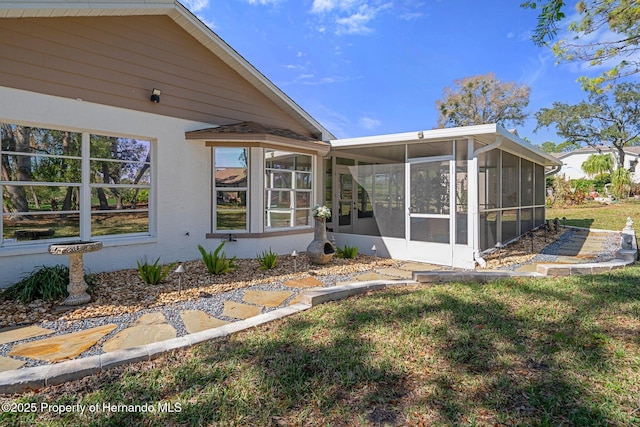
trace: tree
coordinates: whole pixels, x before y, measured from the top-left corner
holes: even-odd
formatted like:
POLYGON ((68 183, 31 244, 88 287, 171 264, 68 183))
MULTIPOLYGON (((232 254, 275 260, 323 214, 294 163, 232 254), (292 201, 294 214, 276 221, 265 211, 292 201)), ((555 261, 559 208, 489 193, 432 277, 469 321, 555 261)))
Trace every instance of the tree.
POLYGON ((587 102, 583 101, 576 105, 554 102, 552 108, 544 108, 535 114, 538 124, 535 130, 555 126, 557 134, 572 143, 585 144, 596 148, 600 145, 608 146, 615 156, 619 167, 624 165, 625 153, 623 148, 636 144, 640 139, 640 84, 621 83, 615 86, 613 93, 597 93, 591 90, 587 102))
POLYGON ((595 154, 590 156, 581 166, 582 170, 590 176, 596 175, 600 175, 606 172, 612 173, 614 169, 615 160, 610 153, 608 154, 595 154))
POLYGON ((444 87, 442 100, 436 101, 436 107, 439 113, 438 128, 498 123, 506 127, 522 125, 527 116, 524 110, 529 102, 530 87, 523 85, 518 85, 514 82, 502 82, 496 79, 494 73, 490 72, 488 74, 454 80, 455 87, 444 87))
POLYGON ((572 151, 575 149, 580 148, 580 145, 570 141, 566 141, 558 144, 550 141, 545 141, 547 142, 542 143, 540 147, 544 152, 549 153, 563 153, 572 151))
MULTIPOLYGON (((607 66, 606 70, 595 78, 580 77, 580 81, 585 89, 594 90, 602 90, 602 85, 640 72, 640 61, 637 56, 640 51, 640 3, 636 0, 582 0, 576 4, 577 18, 569 23, 566 36, 551 45, 552 51, 560 62, 585 62, 592 66, 607 66)), ((556 38, 558 31, 558 24, 566 18, 564 11, 566 5, 563 0, 547 0, 543 2, 527 1, 520 6, 539 10, 538 23, 532 39, 537 46, 548 45, 556 38)))

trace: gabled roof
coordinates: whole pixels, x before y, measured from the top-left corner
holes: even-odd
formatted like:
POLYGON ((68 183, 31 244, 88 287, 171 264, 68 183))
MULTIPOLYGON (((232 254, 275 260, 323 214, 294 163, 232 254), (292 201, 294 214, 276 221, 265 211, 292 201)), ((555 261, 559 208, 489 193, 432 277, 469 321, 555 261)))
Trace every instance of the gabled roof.
POLYGON ((178 1, 174 0, 0 0, 0 18, 53 17, 121 16, 146 15, 165 15, 171 18, 181 27, 233 69, 247 81, 307 129, 320 140, 327 140, 335 138, 332 134, 225 42, 178 1))
MULTIPOLYGON (((595 154, 600 153, 605 154, 611 152, 612 147, 603 145, 598 145, 600 146, 594 147, 590 146, 582 147, 578 149, 566 152, 558 153, 552 153, 552 155, 558 158, 564 158, 572 155, 579 154, 595 154)), ((629 147, 625 147, 624 152, 628 154, 632 154, 637 156, 640 155, 640 146, 633 146, 629 147)))

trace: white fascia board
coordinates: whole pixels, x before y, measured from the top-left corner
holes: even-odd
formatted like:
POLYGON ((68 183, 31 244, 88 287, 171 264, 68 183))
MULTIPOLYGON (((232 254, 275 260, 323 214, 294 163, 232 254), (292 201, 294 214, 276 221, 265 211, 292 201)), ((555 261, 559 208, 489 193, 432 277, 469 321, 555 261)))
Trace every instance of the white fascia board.
POLYGON ((34 1, 30 0, 16 1, 10 1, 0 0, 0 17, 7 18, 82 16, 112 16, 158 14, 166 13, 174 7, 174 0, 120 0, 108 2, 103 0, 97 1, 50 1, 42 0, 34 1))
POLYGON ((498 125, 496 125, 496 129, 499 134, 507 138, 513 142, 538 156, 543 158, 549 162, 544 165, 547 166, 562 166, 562 161, 555 157, 543 151, 534 145, 526 141, 513 133, 498 125))
POLYGON ((389 143, 398 143, 414 141, 423 141, 436 140, 448 138, 464 138, 482 134, 491 134, 497 132, 497 126, 493 124, 484 125, 426 130, 393 134, 371 136, 356 138, 339 139, 329 141, 333 148, 342 148, 389 143), (422 133, 422 137, 418 136, 422 133))

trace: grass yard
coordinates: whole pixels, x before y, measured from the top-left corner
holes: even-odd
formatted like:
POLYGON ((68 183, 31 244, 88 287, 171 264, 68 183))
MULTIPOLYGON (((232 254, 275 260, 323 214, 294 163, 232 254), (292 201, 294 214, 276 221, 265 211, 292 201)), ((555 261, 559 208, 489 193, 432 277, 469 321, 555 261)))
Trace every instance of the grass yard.
POLYGON ((567 217, 566 225, 582 227, 620 231, 626 224, 627 217, 631 217, 635 224, 635 229, 640 230, 640 212, 640 201, 634 200, 630 200, 622 202, 607 205, 596 202, 590 202, 584 205, 567 208, 546 208, 546 218, 549 219, 567 217))
POLYGON ((640 266, 605 274, 562 278, 504 280, 489 284, 453 284, 395 289, 322 305, 301 314, 217 341, 174 353, 157 360, 124 367, 75 382, 14 398, 4 398, 1 402, 95 405, 102 409, 93 414, 55 414, 40 411, 30 414, 0 413, 0 425, 69 425, 122 426, 234 425, 251 426, 276 425, 414 425, 532 425, 631 426, 640 424, 640 266), (178 408, 180 412, 103 412, 103 403, 178 408))

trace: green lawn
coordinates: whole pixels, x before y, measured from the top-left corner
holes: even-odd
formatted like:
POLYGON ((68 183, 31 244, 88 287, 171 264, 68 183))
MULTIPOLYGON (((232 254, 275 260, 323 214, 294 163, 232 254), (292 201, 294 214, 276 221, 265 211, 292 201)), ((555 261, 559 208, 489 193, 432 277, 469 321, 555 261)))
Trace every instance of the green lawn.
POLYGON ((640 201, 633 200, 607 205, 602 204, 598 202, 590 202, 585 205, 567 208, 547 208, 546 213, 546 218, 549 219, 567 217, 566 224, 572 226, 621 231, 625 225, 628 217, 631 217, 635 224, 636 231, 640 231, 640 201))
POLYGON ((101 410, 94 414, 0 414, 0 425, 111 425, 177 426, 182 425, 236 425, 249 426, 278 425, 532 425, 631 426, 640 424, 640 266, 607 274, 561 278, 503 280, 485 285, 463 283, 389 290, 322 305, 295 316, 149 362, 121 368, 61 387, 28 394, 8 402, 96 405, 110 404, 167 405, 181 412, 110 412, 101 410))

